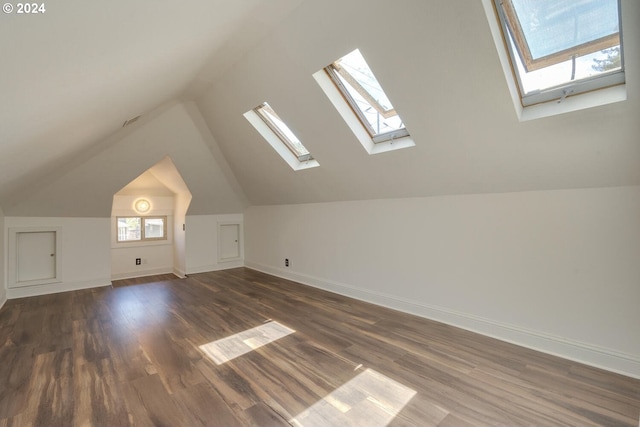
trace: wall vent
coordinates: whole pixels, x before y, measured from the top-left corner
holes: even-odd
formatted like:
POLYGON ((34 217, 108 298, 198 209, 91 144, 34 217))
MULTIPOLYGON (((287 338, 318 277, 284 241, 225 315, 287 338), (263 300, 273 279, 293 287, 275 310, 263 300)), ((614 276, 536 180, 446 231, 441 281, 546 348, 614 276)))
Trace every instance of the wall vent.
POLYGON ((133 123, 138 120, 141 116, 142 115, 139 115, 135 117, 125 121, 122 126, 123 127, 125 127, 133 123))

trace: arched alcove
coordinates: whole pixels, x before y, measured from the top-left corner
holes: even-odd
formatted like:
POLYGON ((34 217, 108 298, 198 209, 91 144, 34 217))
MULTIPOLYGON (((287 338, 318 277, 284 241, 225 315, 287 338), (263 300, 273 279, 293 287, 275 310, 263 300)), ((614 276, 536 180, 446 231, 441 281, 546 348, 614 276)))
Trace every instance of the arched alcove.
POLYGON ((192 195, 170 157, 165 157, 114 194, 111 215, 111 249, 112 279, 120 279, 172 272, 181 277, 185 276, 186 268, 185 219, 192 195))

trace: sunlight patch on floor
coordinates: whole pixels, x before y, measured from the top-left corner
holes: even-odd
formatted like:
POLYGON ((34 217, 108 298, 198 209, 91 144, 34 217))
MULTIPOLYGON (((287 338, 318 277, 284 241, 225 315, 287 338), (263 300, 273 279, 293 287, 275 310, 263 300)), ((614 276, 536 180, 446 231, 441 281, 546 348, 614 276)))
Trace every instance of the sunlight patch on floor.
POLYGON ((350 426, 386 427, 404 407, 415 395, 416 391, 372 369, 367 369, 294 418, 290 422, 299 427, 350 426))
POLYGON ((295 331, 275 321, 270 321, 259 326, 216 341, 199 346, 200 350, 202 351, 218 365, 222 364, 279 339, 295 332, 295 331))

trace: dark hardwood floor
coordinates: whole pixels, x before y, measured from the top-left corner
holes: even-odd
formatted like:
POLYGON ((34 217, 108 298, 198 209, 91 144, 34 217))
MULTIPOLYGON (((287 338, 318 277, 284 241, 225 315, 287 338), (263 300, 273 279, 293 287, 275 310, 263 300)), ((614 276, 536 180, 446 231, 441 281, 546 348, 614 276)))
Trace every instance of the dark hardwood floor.
POLYGON ((0 426, 128 426, 349 426, 638 426, 640 413, 640 381, 511 345, 446 325, 328 293, 254 271, 243 268, 196 275, 181 280, 169 275, 142 280, 114 282, 114 287, 11 300, 0 311, 0 426))

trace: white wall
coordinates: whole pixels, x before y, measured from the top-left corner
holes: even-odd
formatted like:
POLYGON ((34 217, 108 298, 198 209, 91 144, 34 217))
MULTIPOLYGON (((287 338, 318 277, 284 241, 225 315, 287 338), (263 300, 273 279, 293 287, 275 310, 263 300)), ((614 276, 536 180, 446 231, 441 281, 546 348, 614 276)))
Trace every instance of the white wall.
POLYGON ((191 200, 191 195, 187 193, 180 193, 175 196, 174 205, 174 224, 173 236, 174 240, 173 251, 173 272, 180 277, 184 277, 186 273, 186 213, 191 200))
POLYGON ((149 276, 156 274, 164 274, 173 272, 173 244, 151 245, 143 245, 131 244, 135 246, 124 248, 118 248, 112 249, 111 264, 111 279, 116 280, 128 278, 149 276), (135 265, 136 258, 141 258, 141 265, 135 265))
POLYGON ((244 265, 243 218, 243 214, 231 214, 229 215, 187 215, 186 220, 186 266, 188 274, 239 267, 244 265), (241 259, 232 261, 219 262, 218 257, 218 222, 237 222, 240 226, 241 233, 240 244, 241 259))
POLYGON ((640 340, 637 335, 640 322, 640 187, 611 188, 418 198, 274 206, 252 206, 245 213, 247 266, 459 326, 520 344, 640 378, 640 340), (284 268, 284 258, 290 258, 291 267, 284 268))
MULTIPOLYGON (((110 238, 110 218, 31 218, 5 217, 3 229, 4 235, 4 245, 6 249, 8 232, 13 227, 62 227, 59 234, 60 242, 60 251, 57 255, 60 261, 60 283, 8 289, 6 294, 10 298, 15 298, 102 286, 111 285, 110 238)), ((14 267, 7 265, 7 273, 14 267)))
POLYGON ((116 216, 139 216, 133 208, 134 202, 142 196, 125 195, 114 195, 113 200, 113 208, 111 222, 111 279, 119 279, 157 274, 169 273, 173 272, 174 266, 173 242, 174 226, 174 197, 160 196, 145 196, 151 203, 151 209, 146 215, 152 216, 156 215, 167 216, 167 240, 147 242, 134 242, 118 243, 116 233, 116 216), (141 258, 141 265, 135 265, 136 258, 141 258))
POLYGON ((2 210, 0 207, 0 308, 6 300, 6 287, 5 262, 5 253, 6 243, 4 237, 5 233, 4 230, 4 226, 5 218, 2 210))

